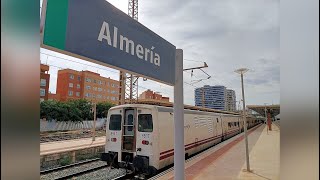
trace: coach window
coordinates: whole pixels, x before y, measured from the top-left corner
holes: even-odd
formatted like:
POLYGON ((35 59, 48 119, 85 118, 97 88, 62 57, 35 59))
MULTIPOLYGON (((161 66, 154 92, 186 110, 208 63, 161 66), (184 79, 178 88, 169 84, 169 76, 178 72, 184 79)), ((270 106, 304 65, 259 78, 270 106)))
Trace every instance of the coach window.
POLYGON ((121 130, 121 115, 111 115, 110 117, 109 130, 113 130, 117 131, 121 130))
POLYGON ((219 119, 217 118, 216 117, 217 123, 219 123, 219 119))
POLYGON ((138 117, 138 131, 141 132, 152 132, 153 130, 153 126, 152 115, 150 114, 140 114, 138 117))

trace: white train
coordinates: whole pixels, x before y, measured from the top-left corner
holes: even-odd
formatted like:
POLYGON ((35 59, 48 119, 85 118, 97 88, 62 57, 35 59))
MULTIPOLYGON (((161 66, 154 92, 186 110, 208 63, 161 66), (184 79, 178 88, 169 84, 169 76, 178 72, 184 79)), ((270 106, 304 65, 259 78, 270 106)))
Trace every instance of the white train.
MULTIPOLYGON (((108 162, 108 164, 117 167, 126 167, 136 171, 140 171, 152 174, 169 165, 173 164, 174 153, 174 135, 173 131, 174 127, 173 112, 173 108, 169 107, 143 104, 127 104, 114 107, 109 110, 106 128, 106 140, 105 153, 102 154, 101 159, 108 162)), ((198 110, 191 110, 190 108, 184 110, 185 132, 185 156, 187 157, 214 145, 243 131, 243 122, 241 116, 235 113, 210 112, 198 110)), ((259 123, 255 118, 247 118, 248 128, 251 128, 259 123)))

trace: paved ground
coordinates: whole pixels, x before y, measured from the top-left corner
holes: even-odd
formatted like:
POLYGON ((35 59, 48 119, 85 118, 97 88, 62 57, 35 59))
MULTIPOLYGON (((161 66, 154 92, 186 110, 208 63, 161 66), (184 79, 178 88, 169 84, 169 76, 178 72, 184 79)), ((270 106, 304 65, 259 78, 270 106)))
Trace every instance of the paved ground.
POLYGON ((40 146, 40 155, 45 155, 50 154, 63 152, 75 150, 82 149, 99 146, 105 145, 105 143, 106 137, 104 136, 102 137, 96 137, 95 141, 92 141, 92 138, 86 138, 73 140, 59 141, 55 142, 41 143, 40 146))
MULTIPOLYGON (((246 179, 251 180, 262 179, 260 180, 266 179, 275 180, 279 179, 280 171, 280 130, 277 125, 273 124, 272 131, 267 131, 267 128, 265 127, 259 139, 254 147, 250 153, 251 161, 250 161, 253 172, 251 173, 243 172, 243 171, 239 173, 238 179, 246 179)), ((245 164, 241 169, 246 169, 245 164)))
MULTIPOLYGON (((242 134, 229 141, 223 143, 223 146, 218 147, 210 153, 205 153, 203 156, 186 163, 186 180, 208 180, 215 179, 219 180, 240 179, 279 179, 280 157, 280 131, 277 126, 273 125, 273 131, 268 131, 267 133, 266 125, 263 124, 253 131, 251 131, 248 137, 250 153, 250 164, 253 171, 251 174, 243 171, 246 167, 245 160, 245 153, 244 138, 242 134)), ((173 179, 173 171, 159 178, 162 180, 173 179)))

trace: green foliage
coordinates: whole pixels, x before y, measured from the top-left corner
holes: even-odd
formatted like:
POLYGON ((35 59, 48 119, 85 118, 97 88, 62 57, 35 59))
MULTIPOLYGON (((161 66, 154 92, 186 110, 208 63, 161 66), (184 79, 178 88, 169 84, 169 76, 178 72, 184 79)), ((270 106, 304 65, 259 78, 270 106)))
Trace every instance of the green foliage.
MULTIPOLYGON (((45 118, 50 121, 51 120, 64 121, 81 122, 84 120, 93 120, 93 115, 92 108, 93 106, 91 102, 85 99, 79 99, 77 100, 71 100, 66 102, 62 102, 54 100, 42 101, 40 104, 40 116, 41 118, 45 118)), ((97 103, 97 118, 102 118, 107 117, 107 114, 108 110, 115 105, 109 102, 99 102, 101 103, 97 103)))
POLYGON ((92 106, 91 102, 85 99, 80 99, 76 100, 71 100, 67 102, 73 106, 71 107, 78 109, 80 112, 80 116, 82 120, 88 120, 93 119, 93 113, 91 111, 92 106))
POLYGON ((97 118, 103 118, 107 117, 108 110, 115 105, 109 102, 101 102, 96 104, 98 105, 96 106, 97 110, 97 118))
POLYGON ((65 157, 59 160, 59 164, 62 166, 65 166, 71 164, 72 160, 70 156, 66 156, 68 157, 65 157))

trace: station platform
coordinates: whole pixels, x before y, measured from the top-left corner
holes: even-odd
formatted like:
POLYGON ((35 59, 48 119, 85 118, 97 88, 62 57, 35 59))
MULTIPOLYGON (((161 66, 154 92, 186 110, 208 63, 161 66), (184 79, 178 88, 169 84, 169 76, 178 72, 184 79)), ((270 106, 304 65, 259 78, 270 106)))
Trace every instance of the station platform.
MULTIPOLYGON (((186 180, 209 180, 213 179, 222 180, 236 179, 253 180, 275 180, 279 179, 280 173, 280 127, 272 123, 272 131, 268 131, 266 124, 262 124, 254 128, 253 128, 248 131, 248 142, 250 154, 249 156, 250 160, 250 168, 251 172, 246 172, 245 153, 245 146, 243 133, 225 141, 215 146, 198 157, 186 162, 185 169, 186 180)), ((156 178, 160 180, 174 180, 174 171, 172 170, 156 178)))
POLYGON ((102 137, 96 137, 94 142, 93 140, 92 142, 92 138, 88 138, 69 140, 61 141, 42 143, 40 145, 40 156, 44 155, 60 153, 65 152, 78 150, 95 147, 105 145, 106 141, 106 137, 104 136, 102 137))

